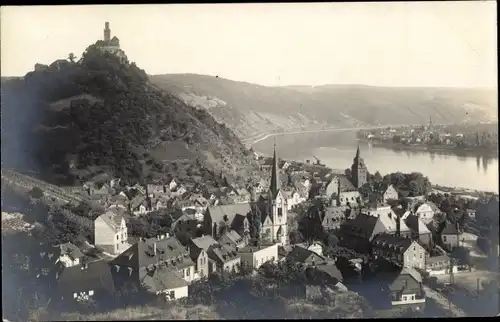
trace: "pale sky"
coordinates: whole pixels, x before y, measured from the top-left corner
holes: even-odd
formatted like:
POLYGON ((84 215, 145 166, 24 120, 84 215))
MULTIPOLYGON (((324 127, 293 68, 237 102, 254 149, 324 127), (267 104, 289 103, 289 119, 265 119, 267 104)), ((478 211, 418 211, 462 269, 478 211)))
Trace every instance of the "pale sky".
POLYGON ((32 70, 36 62, 48 64, 73 52, 79 57, 86 47, 103 37, 104 22, 109 20, 112 36, 117 36, 130 61, 134 61, 149 74, 188 73, 215 75, 225 78, 271 86, 282 85, 362 84, 385 86, 453 86, 460 87, 497 86, 496 2, 492 1, 446 2, 371 3, 216 4, 47 6, 1 7, 1 76, 21 76, 32 70))

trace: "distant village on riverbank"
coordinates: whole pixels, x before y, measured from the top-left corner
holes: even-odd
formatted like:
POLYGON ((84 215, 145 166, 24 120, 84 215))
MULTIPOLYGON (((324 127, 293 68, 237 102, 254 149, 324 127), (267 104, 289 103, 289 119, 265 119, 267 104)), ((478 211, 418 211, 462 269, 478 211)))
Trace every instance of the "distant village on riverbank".
POLYGON ((396 128, 388 128, 377 131, 358 131, 358 138, 371 143, 391 148, 420 150, 431 151, 442 151, 472 153, 487 156, 498 157, 498 124, 487 124, 441 125, 433 125, 431 118, 428 125, 414 126, 404 126, 396 128))

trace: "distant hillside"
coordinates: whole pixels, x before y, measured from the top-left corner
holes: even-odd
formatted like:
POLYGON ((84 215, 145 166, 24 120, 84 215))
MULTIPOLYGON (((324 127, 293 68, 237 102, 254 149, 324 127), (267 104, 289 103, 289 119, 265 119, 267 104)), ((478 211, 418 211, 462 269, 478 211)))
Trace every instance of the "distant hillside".
POLYGON ((445 88, 395 88, 360 85, 342 85, 269 87, 210 76, 189 74, 150 75, 150 80, 158 86, 174 93, 183 101, 192 106, 206 108, 217 119, 226 123, 241 138, 247 138, 263 132, 269 132, 281 129, 317 128, 323 126, 335 126, 344 127, 385 124, 426 124, 431 116, 434 123, 452 124, 467 121, 476 122, 498 120, 496 90, 445 88))
POLYGON ((3 80, 1 89, 2 99, 2 167, 11 167, 23 171, 28 169, 45 174, 55 174, 69 182, 79 175, 85 176, 103 170, 130 182, 142 180, 144 174, 153 178, 170 174, 177 175, 182 171, 175 162, 191 163, 191 172, 200 174, 200 169, 222 170, 244 174, 243 169, 252 168, 252 157, 232 131, 224 125, 219 123, 206 111, 189 106, 174 96, 159 89, 149 83, 146 73, 134 64, 124 65, 113 55, 101 53, 94 45, 88 48, 78 63, 59 60, 43 69, 28 73, 24 78, 3 80))

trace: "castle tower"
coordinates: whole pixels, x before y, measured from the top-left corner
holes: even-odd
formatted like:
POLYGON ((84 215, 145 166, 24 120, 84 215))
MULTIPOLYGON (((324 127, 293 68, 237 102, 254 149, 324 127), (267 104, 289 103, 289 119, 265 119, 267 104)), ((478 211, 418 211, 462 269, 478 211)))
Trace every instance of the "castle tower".
POLYGON ((430 115, 429 120, 429 125, 428 129, 431 130, 432 130, 433 125, 432 122, 432 118, 430 115))
POLYGON ((105 42, 109 42, 111 39, 111 31, 109 27, 109 22, 105 22, 104 36, 104 40, 105 42))
POLYGON ((353 158, 353 163, 351 169, 351 178, 352 182, 357 189, 358 189, 366 183, 367 183, 367 179, 368 173, 366 165, 364 164, 364 160, 360 155, 360 149, 358 144, 356 155, 354 159, 353 158))

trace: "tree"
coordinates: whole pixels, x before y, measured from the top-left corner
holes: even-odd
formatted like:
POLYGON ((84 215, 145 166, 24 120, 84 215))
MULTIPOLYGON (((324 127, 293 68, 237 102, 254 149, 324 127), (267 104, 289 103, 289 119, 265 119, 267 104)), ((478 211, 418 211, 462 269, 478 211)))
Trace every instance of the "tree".
POLYGON ((326 242, 327 246, 332 248, 336 247, 339 241, 338 237, 333 233, 331 232, 330 231, 327 235, 326 242))
POLYGON ((409 184, 409 192, 410 196, 414 196, 412 197, 419 196, 420 194, 420 190, 421 190, 419 185, 417 181, 415 180, 411 180, 409 184))
POLYGON ((380 182, 384 179, 383 178, 380 173, 379 171, 376 171, 373 177, 374 181, 376 182, 380 182))
POLYGON ((34 198, 37 199, 39 199, 43 197, 44 195, 43 191, 38 187, 34 187, 29 191, 29 195, 34 198))
POLYGON ((289 234, 289 240, 292 245, 300 243, 304 241, 304 239, 302 235, 299 231, 295 230, 292 230, 289 234))
POLYGON ((69 53, 68 56, 68 60, 73 63, 74 63, 74 62, 76 58, 76 57, 73 53, 69 53))

